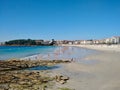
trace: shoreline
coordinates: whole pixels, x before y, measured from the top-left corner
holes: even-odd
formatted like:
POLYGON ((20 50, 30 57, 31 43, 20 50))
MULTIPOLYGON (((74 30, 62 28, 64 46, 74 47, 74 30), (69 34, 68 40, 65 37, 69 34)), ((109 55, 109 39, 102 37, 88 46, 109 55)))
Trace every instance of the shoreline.
MULTIPOLYGON (((86 63, 77 62, 77 61, 65 64, 61 64, 61 67, 56 69, 50 70, 51 71, 47 74, 50 75, 52 77, 54 77, 56 75, 60 76, 61 75, 66 76, 70 78, 67 82, 68 83, 63 84, 56 82, 54 82, 52 89, 47 88, 50 90, 59 90, 59 88, 70 88, 70 90, 120 90, 120 85, 119 87, 120 82, 119 77, 120 79, 120 70, 119 72, 120 64, 119 66, 120 60, 119 62, 120 57, 118 51, 110 50, 100 50, 96 49, 99 51, 103 51, 105 52, 95 53, 91 54, 79 59, 81 59, 86 62, 92 62, 92 64, 86 63), (94 62, 95 61, 97 62, 94 62)), ((68 45, 71 46, 75 46, 79 48, 81 46, 75 45, 68 45)), ((91 49, 94 47, 90 48, 88 47, 87 49, 91 49)), ((83 47, 81 48, 85 48, 87 47, 83 47)), ((88 52, 90 50, 86 51, 88 52)), ((37 62, 36 66, 38 64, 37 62)), ((94 50, 96 50, 95 48, 94 50)), ((45 60, 44 62, 46 62, 45 60)), ((50 60, 49 62, 51 62, 50 60)), ((7 75, 6 73, 5 75, 7 75)))
POLYGON ((120 45, 67 45, 69 44, 65 45, 66 44, 60 46, 72 46, 84 48, 95 50, 102 51, 109 51, 116 52, 120 52, 120 45))

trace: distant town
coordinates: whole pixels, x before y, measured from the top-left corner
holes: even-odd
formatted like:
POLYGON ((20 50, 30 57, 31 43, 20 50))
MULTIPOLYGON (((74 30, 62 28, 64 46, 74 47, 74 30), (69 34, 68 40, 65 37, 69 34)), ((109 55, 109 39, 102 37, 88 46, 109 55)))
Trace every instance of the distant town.
POLYGON ((63 40, 59 41, 61 40, 57 41, 56 41, 58 45, 61 44, 68 44, 73 45, 71 44, 76 45, 82 44, 80 45, 86 45, 99 44, 109 44, 107 45, 114 44, 120 44, 120 36, 114 36, 112 37, 98 40, 94 39, 88 40, 70 40, 72 41, 68 40, 63 40))
POLYGON ((51 39, 53 40, 43 40, 41 39, 39 40, 25 39, 12 40, 4 42, 0 42, 0 45, 4 46, 5 45, 23 45, 27 46, 34 45, 60 45, 64 44, 75 45, 90 45, 97 44, 95 45, 104 44, 110 45, 113 44, 120 44, 120 36, 113 36, 113 37, 97 40, 93 39, 89 40, 57 40, 51 39))

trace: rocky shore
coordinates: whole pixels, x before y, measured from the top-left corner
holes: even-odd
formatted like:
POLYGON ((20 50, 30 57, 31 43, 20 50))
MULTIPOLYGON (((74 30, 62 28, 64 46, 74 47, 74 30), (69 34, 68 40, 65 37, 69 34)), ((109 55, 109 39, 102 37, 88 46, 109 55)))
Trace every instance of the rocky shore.
POLYGON ((61 63, 70 63, 70 61, 68 60, 18 60, 14 59, 16 60, 4 60, 2 61, 1 59, 0 64, 0 71, 14 70, 25 69, 25 68, 29 68, 37 66, 44 66, 53 65, 61 63))
POLYGON ((45 90, 46 87, 50 85, 47 84, 50 84, 48 83, 54 79, 55 78, 48 76, 46 76, 48 75, 42 72, 36 71, 38 72, 33 71, 35 72, 31 71, 4 71, 6 72, 1 72, 0 75, 0 90, 45 90))
POLYGON ((69 78, 70 77, 55 75, 56 76, 51 76, 47 74, 49 72, 47 71, 38 71, 24 70, 25 68, 29 68, 37 66, 46 66, 53 65, 61 63, 70 63, 70 61, 68 60, 39 60, 31 61, 33 60, 15 60, 17 59, 13 60, 0 61, 0 90, 52 90, 52 86, 56 83, 54 82, 58 82, 62 84, 66 83, 69 78))

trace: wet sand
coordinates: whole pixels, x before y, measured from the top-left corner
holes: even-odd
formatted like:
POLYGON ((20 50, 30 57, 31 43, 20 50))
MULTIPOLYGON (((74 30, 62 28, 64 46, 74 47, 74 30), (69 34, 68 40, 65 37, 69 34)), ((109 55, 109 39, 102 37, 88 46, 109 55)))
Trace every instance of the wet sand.
POLYGON ((75 62, 67 64, 62 64, 62 68, 58 69, 52 71, 51 75, 60 74, 65 75, 70 77, 70 79, 67 83, 63 85, 56 83, 56 87, 54 88, 65 87, 66 87, 77 90, 120 90, 120 59, 120 53, 116 52, 108 52, 102 51, 102 52, 94 54, 95 55, 90 55, 84 58, 85 61, 87 62, 94 61, 92 60, 97 61, 90 64, 86 63, 81 63, 75 62))

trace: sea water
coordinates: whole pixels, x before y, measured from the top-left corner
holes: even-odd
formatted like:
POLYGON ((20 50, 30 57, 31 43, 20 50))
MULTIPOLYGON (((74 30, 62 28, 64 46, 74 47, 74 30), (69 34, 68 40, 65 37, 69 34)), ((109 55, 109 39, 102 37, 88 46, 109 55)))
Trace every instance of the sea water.
POLYGON ((22 58, 31 56, 39 54, 47 54, 54 51, 56 48, 56 46, 0 46, 0 60, 3 60, 15 58, 22 58))
MULTIPOLYGON (((78 63, 89 64, 97 63, 96 62, 96 60, 83 60, 84 57, 94 53, 96 53, 96 51, 95 50, 91 50, 77 47, 71 47, 65 46, 67 47, 59 46, 0 46, 0 60, 6 60, 16 58, 22 59, 23 61, 23 59, 27 60, 25 59, 32 60, 61 60, 59 59, 66 60, 72 60, 78 63)), ((32 70, 47 70, 56 69, 62 66, 60 65, 57 65, 53 66, 40 66, 29 68, 27 69, 32 70)))
POLYGON ((63 59, 71 59, 79 62, 81 59, 82 58, 90 54, 95 52, 96 51, 92 50, 76 47, 69 47, 65 46, 67 47, 59 46, 0 46, 0 60, 5 60, 15 58, 29 59, 33 60, 37 59, 50 60, 56 59, 54 60, 60 59, 58 60, 63 59))

